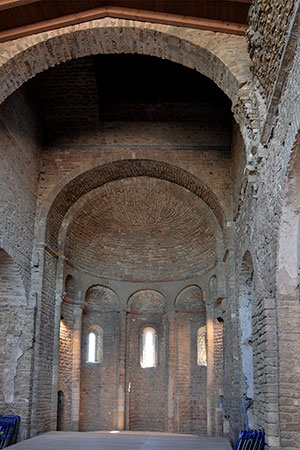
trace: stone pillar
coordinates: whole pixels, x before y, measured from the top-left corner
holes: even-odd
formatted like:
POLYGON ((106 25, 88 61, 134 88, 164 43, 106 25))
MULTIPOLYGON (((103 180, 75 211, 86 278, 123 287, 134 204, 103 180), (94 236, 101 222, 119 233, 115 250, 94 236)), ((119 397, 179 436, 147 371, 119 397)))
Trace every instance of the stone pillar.
POLYGON ((59 337, 60 325, 61 309, 62 299, 61 295, 56 297, 55 312, 54 334, 53 369, 52 387, 51 410, 51 430, 56 432, 57 426, 57 399, 58 385, 59 363, 59 337))
POLYGON ((73 333, 72 372, 72 408, 71 413, 72 431, 79 431, 80 395, 80 386, 81 364, 81 340, 82 318, 82 309, 81 305, 74 304, 74 316, 73 333))
POLYGON ((169 341, 168 356, 168 414, 167 431, 172 433, 176 431, 175 426, 175 387, 176 365, 176 312, 167 312, 168 322, 168 328, 169 336, 168 343, 169 341))
POLYGON ((222 321, 215 320, 214 325, 214 366, 215 388, 215 434, 218 436, 222 436, 223 432, 223 412, 220 403, 220 397, 223 397, 223 381, 224 377, 223 368, 223 323, 222 321))
POLYGON ((214 379, 214 333, 212 313, 211 315, 209 311, 207 311, 207 435, 210 436, 214 435, 215 427, 214 419, 215 413, 215 402, 214 379))
POLYGON ((118 406, 117 427, 119 431, 125 430, 125 402, 126 380, 126 342, 127 328, 126 311, 120 311, 120 338, 119 369, 118 380, 119 378, 118 389, 118 406))

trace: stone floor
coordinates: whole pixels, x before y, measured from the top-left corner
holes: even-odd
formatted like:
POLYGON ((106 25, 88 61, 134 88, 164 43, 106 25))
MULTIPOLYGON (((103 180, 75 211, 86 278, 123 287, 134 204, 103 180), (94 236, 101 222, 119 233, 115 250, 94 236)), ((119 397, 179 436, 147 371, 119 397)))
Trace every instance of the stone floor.
POLYGON ((51 432, 12 446, 8 448, 19 450, 116 450, 160 450, 164 449, 169 450, 233 450, 227 440, 223 438, 216 438, 202 437, 187 435, 179 435, 165 433, 143 432, 89 432, 85 433, 69 432, 51 432))

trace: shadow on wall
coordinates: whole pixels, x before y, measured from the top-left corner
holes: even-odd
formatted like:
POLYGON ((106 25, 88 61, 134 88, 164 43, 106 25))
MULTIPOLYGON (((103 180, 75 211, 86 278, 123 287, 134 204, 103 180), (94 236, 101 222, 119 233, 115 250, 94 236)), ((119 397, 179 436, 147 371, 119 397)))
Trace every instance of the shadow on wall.
POLYGON ((16 414, 21 416, 21 422, 19 435, 20 439, 24 439, 28 437, 30 424, 31 406, 31 389, 30 385, 31 381, 34 311, 28 308, 24 287, 21 276, 21 272, 19 268, 8 254, 4 250, 0 249, 0 361, 0 375, 1 379, 0 400, 0 414, 16 414))

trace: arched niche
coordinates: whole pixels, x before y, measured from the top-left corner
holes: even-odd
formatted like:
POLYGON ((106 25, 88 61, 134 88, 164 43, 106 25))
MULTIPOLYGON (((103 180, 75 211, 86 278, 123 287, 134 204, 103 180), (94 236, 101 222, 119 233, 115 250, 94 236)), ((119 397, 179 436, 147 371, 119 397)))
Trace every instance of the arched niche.
POLYGON ((250 252, 246 251, 241 261, 239 280, 239 309, 240 331, 240 345, 242 368, 242 377, 241 382, 242 396, 244 397, 246 404, 248 421, 250 426, 253 426, 253 404, 254 392, 253 369, 253 353, 252 342, 253 324, 252 319, 255 307, 255 295, 253 275, 254 275, 252 257, 250 252))
POLYGON ((78 288, 76 284, 76 282, 73 276, 69 274, 69 275, 66 276, 65 285, 65 291, 66 295, 69 299, 74 300, 77 298, 78 298, 78 288))
POLYGON ((207 427, 207 349, 206 309, 204 301, 202 289, 196 285, 189 285, 179 292, 174 303, 176 313, 175 318, 176 368, 175 373, 176 387, 176 402, 175 406, 178 419, 176 432, 181 433, 194 433, 205 434, 207 427), (193 392, 193 401, 190 400, 190 393, 193 392), (181 408, 182 403, 186 404, 186 408, 181 408))
POLYGON ((129 298, 128 303, 128 307, 131 309, 129 310, 141 313, 160 313, 164 312, 166 308, 164 296, 160 293, 156 291, 152 290, 142 290, 135 293, 129 298))
POLYGON ((193 285, 185 288, 179 293, 175 300, 175 309, 179 310, 196 311, 205 311, 205 305, 203 297, 203 293, 201 288, 195 285, 193 285))
POLYGON ((87 290, 85 298, 85 301, 87 305, 87 308, 96 308, 102 311, 119 311, 120 307, 119 300, 117 295, 114 291, 107 287, 100 285, 94 285, 87 290))
POLYGON ((127 376, 128 381, 133 388, 127 397, 128 403, 128 429, 136 431, 148 430, 153 431, 167 431, 167 421, 166 408, 168 387, 167 383, 168 353, 168 330, 165 298, 160 292, 149 289, 143 289, 132 294, 128 300, 127 329, 127 365, 128 369, 127 376), (146 342, 147 336, 152 343, 150 351, 153 361, 149 361, 146 354, 144 359, 143 354, 147 347, 146 342))
POLYGON ((120 306, 117 294, 111 288, 98 284, 89 287, 86 292, 81 327, 81 354, 80 377, 80 404, 79 431, 92 431, 116 429, 118 421, 118 366, 120 355, 120 306))
POLYGON ((0 410, 1 414, 19 414, 22 418, 19 437, 23 439, 27 438, 30 421, 31 389, 31 363, 33 343, 34 323, 34 310, 28 307, 20 268, 4 250, 0 249, 0 365, 0 410))

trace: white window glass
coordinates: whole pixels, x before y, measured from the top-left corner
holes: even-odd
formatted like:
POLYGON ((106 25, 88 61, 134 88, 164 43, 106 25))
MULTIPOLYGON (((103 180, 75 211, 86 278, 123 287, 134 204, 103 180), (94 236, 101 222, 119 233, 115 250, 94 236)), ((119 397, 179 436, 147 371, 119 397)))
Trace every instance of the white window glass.
POLYGON ((97 338, 96 333, 92 332, 90 332, 88 338, 88 362, 96 362, 97 344, 97 338))
POLYGON ((207 354, 206 333, 206 326, 203 326, 198 329, 197 336, 197 364, 201 366, 207 366, 207 354))
POLYGON ((148 327, 143 330, 142 334, 141 345, 141 358, 140 363, 142 368, 147 368, 156 367, 157 363, 157 337, 155 329, 150 327, 148 327))
POLYGON ((88 335, 87 358, 87 362, 94 363, 99 363, 102 361, 103 357, 103 330, 100 326, 96 325, 90 327, 88 335))

